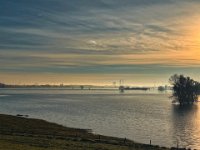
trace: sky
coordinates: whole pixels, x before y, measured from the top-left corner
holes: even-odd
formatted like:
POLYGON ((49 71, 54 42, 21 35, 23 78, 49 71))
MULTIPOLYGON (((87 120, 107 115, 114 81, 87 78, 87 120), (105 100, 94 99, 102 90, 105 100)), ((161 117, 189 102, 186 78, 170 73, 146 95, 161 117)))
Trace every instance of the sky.
POLYGON ((11 84, 81 84, 110 85, 114 82, 119 83, 119 80, 123 80, 125 85, 135 85, 139 86, 168 84, 169 77, 175 73, 190 76, 196 80, 200 81, 200 0, 0 0, 0 82, 11 84))

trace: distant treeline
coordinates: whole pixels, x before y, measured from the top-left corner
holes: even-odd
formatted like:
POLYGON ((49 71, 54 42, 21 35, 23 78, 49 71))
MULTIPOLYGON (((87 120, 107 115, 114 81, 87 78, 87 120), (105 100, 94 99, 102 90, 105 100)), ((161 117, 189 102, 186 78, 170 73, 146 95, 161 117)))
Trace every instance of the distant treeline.
POLYGON ((0 84, 0 88, 5 88, 7 86, 5 84, 1 83, 0 84))
POLYGON ((0 83, 0 88, 61 88, 76 89, 111 89, 115 87, 109 86, 103 86, 87 85, 62 85, 64 84, 56 85, 45 84, 39 85, 38 84, 32 85, 10 85, 2 83, 0 83))
POLYGON ((54 88, 58 87, 69 88, 77 88, 92 87, 90 86, 73 85, 51 85, 47 84, 41 85, 9 85, 1 83, 0 84, 0 88, 52 88, 50 87, 54 88))
POLYGON ((104 89, 118 89, 119 87, 119 90, 149 90, 152 88, 148 87, 137 87, 121 86, 120 87, 114 86, 103 86, 87 85, 62 85, 64 84, 56 85, 45 84, 43 85, 35 85, 37 84, 33 85, 9 85, 1 83, 0 84, 0 88, 59 88, 76 89, 87 90, 104 89))
POLYGON ((150 90, 150 88, 148 87, 124 87, 124 90, 150 90))

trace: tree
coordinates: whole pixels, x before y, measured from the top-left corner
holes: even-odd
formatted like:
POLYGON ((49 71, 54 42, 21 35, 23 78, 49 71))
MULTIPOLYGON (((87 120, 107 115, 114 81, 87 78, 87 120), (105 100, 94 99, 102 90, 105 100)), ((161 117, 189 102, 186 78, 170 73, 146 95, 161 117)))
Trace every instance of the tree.
POLYGON ((165 87, 163 86, 159 86, 158 89, 158 91, 164 91, 165 89, 165 87))
POLYGON ((184 75, 180 75, 174 74, 176 75, 171 76, 169 80, 169 81, 173 86, 173 94, 174 102, 179 102, 180 105, 185 105, 192 104, 198 100, 199 84, 197 81, 195 81, 189 77, 185 77, 184 75))
POLYGON ((5 88, 6 85, 2 83, 0 83, 0 88, 5 88))
POLYGON ((84 86, 82 85, 80 87, 82 91, 84 88, 84 86))

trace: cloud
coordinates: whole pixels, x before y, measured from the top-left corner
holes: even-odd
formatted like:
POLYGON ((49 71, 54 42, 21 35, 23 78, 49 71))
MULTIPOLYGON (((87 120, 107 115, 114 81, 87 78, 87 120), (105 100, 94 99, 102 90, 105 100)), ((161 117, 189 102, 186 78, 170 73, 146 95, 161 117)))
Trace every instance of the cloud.
MULTIPOLYGON (((170 23, 177 22, 178 15, 176 19, 174 13, 181 12, 186 6, 184 2, 176 1, 170 1, 144 0, 140 1, 136 0, 116 1, 111 0, 107 1, 102 0, 98 1, 96 0, 91 2, 87 0, 83 2, 77 1, 52 0, 42 2, 37 0, 28 2, 22 0, 18 2, 14 1, 2 1, 1 17, 2 23, 0 27, 1 36, 0 38, 1 42, 0 47, 2 49, 27 49, 42 50, 65 50, 71 52, 71 49, 80 49, 83 53, 88 50, 93 50, 106 53, 127 53, 161 51, 169 47, 167 46, 179 43, 171 43, 170 39, 175 39, 178 33, 174 26, 170 26, 168 19, 170 23), (91 39, 99 43, 101 43, 94 47, 88 46, 87 42, 91 39), (134 44, 128 40, 135 37, 134 44), (162 44, 168 40, 168 45, 162 44), (159 46, 154 43, 160 43, 159 46), (175 8, 178 4, 179 8, 175 8), (170 14, 168 9, 171 9, 170 14), (9 7, 11 9, 5 9, 9 7)), ((187 8, 187 13, 190 12, 187 8)))
POLYGON ((0 72, 49 72, 53 73, 57 72, 64 73, 118 73, 122 72, 127 74, 132 73, 139 74, 162 73, 173 72, 175 67, 183 69, 192 67, 197 68, 200 63, 199 55, 200 45, 200 30, 198 29, 200 24, 199 16, 199 12, 200 1, 194 0, 165 0, 167 1, 149 0, 86 0, 82 1, 78 0, 42 0, 28 0, 30 1, 22 0, 0 0, 0 7, 0 72))

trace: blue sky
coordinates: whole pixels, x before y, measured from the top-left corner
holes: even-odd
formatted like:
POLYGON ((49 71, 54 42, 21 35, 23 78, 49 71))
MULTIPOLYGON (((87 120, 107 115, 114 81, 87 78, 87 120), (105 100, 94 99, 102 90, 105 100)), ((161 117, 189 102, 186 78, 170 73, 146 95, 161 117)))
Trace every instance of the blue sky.
POLYGON ((188 75, 200 81, 199 75, 200 71, 200 8, 200 1, 196 0, 122 0, 44 0, 0 0, 0 78, 2 82, 20 84, 45 83, 88 84, 112 84, 112 82, 122 79, 128 84, 141 85, 166 84, 171 74, 178 73, 182 73, 188 75))

